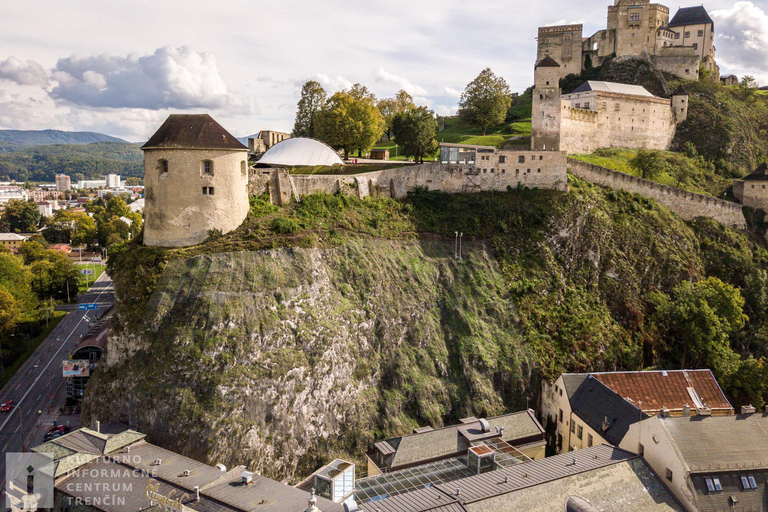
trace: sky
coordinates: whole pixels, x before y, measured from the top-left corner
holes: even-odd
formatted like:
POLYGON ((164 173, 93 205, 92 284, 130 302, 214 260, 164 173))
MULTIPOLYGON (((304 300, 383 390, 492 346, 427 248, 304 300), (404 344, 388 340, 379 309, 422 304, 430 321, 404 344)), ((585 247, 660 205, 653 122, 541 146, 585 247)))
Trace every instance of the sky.
MULTIPOLYGON (((366 0, 232 0, 215 2, 195 0, 67 0, 0 0, 0 129, 55 129, 99 132, 138 142, 146 140, 170 113, 209 113, 234 135, 243 136, 267 129, 291 132, 301 85, 310 78, 318 81, 331 93, 361 82, 382 99, 403 88, 417 100, 442 115, 454 114, 461 90, 486 66, 506 79, 512 90, 521 92, 533 82, 537 26, 583 22, 585 37, 605 27, 607 0, 486 0, 479 2, 448 0, 391 0, 385 3, 366 0)), ((762 86, 768 84, 768 0, 735 1, 707 0, 706 6, 715 22, 717 58, 722 74, 753 75, 762 86)), ((673 15, 679 6, 700 5, 695 2, 669 6, 673 15)))

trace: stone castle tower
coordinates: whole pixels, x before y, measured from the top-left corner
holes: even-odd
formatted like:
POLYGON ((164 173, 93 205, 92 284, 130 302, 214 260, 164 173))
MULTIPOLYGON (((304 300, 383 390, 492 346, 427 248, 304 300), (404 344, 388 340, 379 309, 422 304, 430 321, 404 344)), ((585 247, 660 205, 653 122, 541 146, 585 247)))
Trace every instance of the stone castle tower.
POLYGON ((675 121, 677 124, 681 123, 687 119, 688 105, 688 94, 681 84, 671 95, 671 107, 673 111, 675 121))
POLYGON ((244 221, 249 209, 247 148, 207 114, 199 115, 171 115, 141 149, 144 153, 145 214, 144 225, 144 244, 151 246, 180 247, 194 245, 205 240, 211 230, 217 229, 224 233, 234 230, 244 221))
POLYGON ((561 91, 559 87, 560 69, 560 64, 551 57, 547 56, 540 61, 535 67, 532 114, 532 129, 531 150, 537 150, 558 151, 560 144, 561 116, 561 91))

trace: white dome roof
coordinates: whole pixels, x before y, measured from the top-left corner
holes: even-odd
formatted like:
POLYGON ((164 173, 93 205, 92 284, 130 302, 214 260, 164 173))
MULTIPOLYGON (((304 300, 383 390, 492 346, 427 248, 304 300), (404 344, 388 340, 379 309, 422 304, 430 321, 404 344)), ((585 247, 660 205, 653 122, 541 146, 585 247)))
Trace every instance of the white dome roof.
POLYGON ((315 139, 298 137, 286 139, 280 142, 268 150, 264 154, 258 162, 258 164, 266 164, 276 166, 296 167, 301 166, 324 166, 343 165, 343 161, 339 157, 337 153, 328 145, 315 139))

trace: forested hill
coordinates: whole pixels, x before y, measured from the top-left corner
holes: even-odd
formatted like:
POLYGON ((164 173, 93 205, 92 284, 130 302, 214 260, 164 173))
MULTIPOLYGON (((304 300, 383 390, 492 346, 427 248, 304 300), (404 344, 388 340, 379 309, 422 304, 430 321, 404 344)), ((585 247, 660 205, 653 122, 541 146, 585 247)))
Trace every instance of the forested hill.
POLYGON ((143 175, 142 154, 139 145, 122 142, 96 142, 88 144, 71 144, 41 145, 4 153, 0 152, 0 180, 33 181, 53 182, 56 174, 69 174, 73 181, 83 179, 99 179, 105 174, 114 173, 129 177, 139 177, 143 175))
POLYGON ((60 144, 88 144, 96 142, 127 142, 121 139, 103 134, 94 132, 74 132, 46 129, 48 130, 0 130, 0 152, 4 151, 15 150, 23 147, 30 146, 60 144))

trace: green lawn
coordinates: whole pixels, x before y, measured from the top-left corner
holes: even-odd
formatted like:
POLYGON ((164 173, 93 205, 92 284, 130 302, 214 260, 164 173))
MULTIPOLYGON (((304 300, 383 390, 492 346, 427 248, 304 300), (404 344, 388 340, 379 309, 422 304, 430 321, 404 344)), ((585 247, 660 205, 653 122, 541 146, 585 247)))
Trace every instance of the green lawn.
MULTIPOLYGON (((438 142, 485 145, 499 147, 506 142, 510 145, 518 145, 527 146, 530 142, 526 139, 513 140, 517 137, 529 137, 531 133, 531 124, 530 119, 526 119, 491 127, 486 130, 486 135, 482 135, 482 129, 473 126, 463 125, 457 117, 445 118, 445 129, 437 133, 436 138, 438 142)), ((406 160, 402 155, 396 155, 396 141, 379 142, 375 147, 390 149, 390 160, 406 160)), ((432 158, 439 154, 435 153, 432 158)))
POLYGON ((93 271, 93 274, 87 276, 80 273, 78 281, 78 293, 83 293, 89 288, 105 269, 105 265, 101 265, 97 263, 85 263, 77 265, 79 271, 85 269, 89 269, 93 271))

